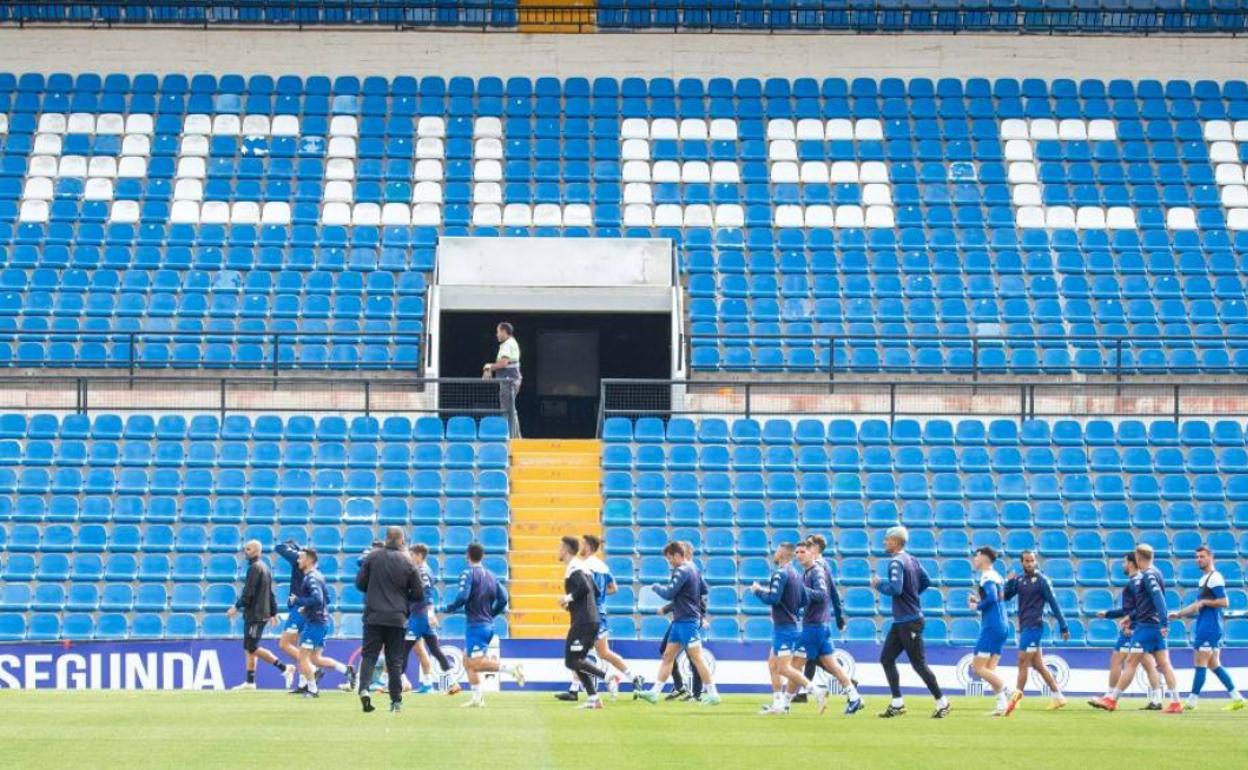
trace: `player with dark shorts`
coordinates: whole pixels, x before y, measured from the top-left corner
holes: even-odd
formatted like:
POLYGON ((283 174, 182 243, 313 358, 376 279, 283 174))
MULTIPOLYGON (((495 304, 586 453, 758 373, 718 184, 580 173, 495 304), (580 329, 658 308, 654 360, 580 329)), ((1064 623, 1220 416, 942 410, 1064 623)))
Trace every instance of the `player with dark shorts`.
MULTIPOLYGON (((597 691, 597 680, 606 678, 606 671, 589 663, 588 656, 593 650, 598 636, 599 624, 597 587, 589 573, 578 567, 571 567, 566 573, 564 583, 565 594, 560 599, 560 604, 571 614, 570 625, 565 644, 565 666, 576 674, 588 697, 587 702, 576 708, 594 710, 602 709, 603 705, 597 691)), ((574 537, 568 536, 561 539, 558 557, 563 564, 569 565, 576 559, 580 549, 580 541, 574 537)))
POLYGON ((233 689, 254 691, 257 659, 261 659, 277 668, 285 678, 286 686, 290 686, 294 676, 295 668, 282 662, 271 652, 260 647, 266 625, 276 618, 276 599, 273 592, 272 576, 267 563, 261 559, 261 544, 253 539, 244 544, 243 552, 249 564, 243 589, 235 605, 229 609, 227 614, 231 619, 242 611, 244 620, 243 646, 246 653, 246 681, 233 689))

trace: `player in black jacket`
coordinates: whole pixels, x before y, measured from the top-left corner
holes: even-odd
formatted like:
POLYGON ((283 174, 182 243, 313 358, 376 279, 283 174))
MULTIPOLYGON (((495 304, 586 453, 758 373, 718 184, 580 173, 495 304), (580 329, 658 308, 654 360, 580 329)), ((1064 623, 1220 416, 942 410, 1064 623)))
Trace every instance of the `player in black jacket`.
POLYGON ((564 581, 565 595, 560 598, 560 605, 568 610, 571 615, 565 650, 565 666, 576 674, 589 697, 587 702, 576 708, 600 710, 603 706, 596 689, 597 680, 606 678, 606 671, 591 664, 587 657, 594 647, 598 632, 599 616, 597 605, 597 589, 590 575, 573 564, 580 549, 579 538, 567 536, 561 539, 559 559, 567 568, 564 581))

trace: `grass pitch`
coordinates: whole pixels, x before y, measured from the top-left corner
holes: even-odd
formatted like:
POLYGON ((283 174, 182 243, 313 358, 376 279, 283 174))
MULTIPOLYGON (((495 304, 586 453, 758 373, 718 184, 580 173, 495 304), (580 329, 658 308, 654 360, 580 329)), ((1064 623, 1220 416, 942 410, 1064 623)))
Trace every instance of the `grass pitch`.
POLYGON ((1117 714, 1097 712, 1076 700, 1063 712, 1043 712, 1044 700, 1030 697, 1010 719, 990 718, 991 700, 957 698, 949 720, 931 720, 929 698, 909 697, 910 714, 890 721, 875 717, 887 698, 868 697, 869 711, 843 718, 839 699, 819 718, 813 705, 797 706, 787 718, 756 715, 767 696, 727 696, 722 707, 706 708, 687 703, 644 704, 625 694, 599 712, 577 711, 546 693, 495 693, 484 710, 460 709, 467 696, 408 696, 402 715, 389 715, 383 694, 376 714, 362 715, 355 697, 328 691, 316 702, 273 692, 0 692, 0 767, 190 767, 337 768, 354 767, 541 768, 828 768, 1068 768, 1248 768, 1248 712, 1222 713, 1223 698, 1207 699, 1200 711, 1177 716, 1137 711, 1139 700, 1128 700, 1117 714))

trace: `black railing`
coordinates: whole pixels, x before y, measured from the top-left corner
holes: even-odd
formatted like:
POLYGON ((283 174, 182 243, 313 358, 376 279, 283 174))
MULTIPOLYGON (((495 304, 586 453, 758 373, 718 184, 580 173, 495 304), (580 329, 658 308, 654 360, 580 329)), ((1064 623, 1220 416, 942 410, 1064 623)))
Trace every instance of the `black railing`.
POLYGON ((166 369, 209 369, 266 372, 276 379, 282 372, 339 370, 346 371, 387 371, 414 374, 421 371, 420 347, 425 343, 421 333, 407 332, 371 333, 334 332, 162 331, 6 331, 0 332, 0 368, 98 369, 127 370, 131 377, 142 372, 166 369))
POLYGON ((1107 418, 1158 419, 1223 418, 1243 420, 1248 416, 1248 382, 1225 384, 1189 381, 1153 381, 1134 378, 1123 383, 1031 382, 905 382, 870 380, 837 383, 745 380, 664 380, 604 379, 600 385, 599 434, 610 417, 640 418, 703 417, 760 417, 828 419, 838 417, 897 419, 905 418, 1055 419, 1107 418))
POLYGON ((1248 373, 1248 352, 1238 355, 1236 351, 1248 351, 1248 335, 1101 335, 921 334, 913 335, 859 334, 731 333, 709 334, 692 333, 681 351, 690 370, 708 371, 773 369, 790 373, 821 372, 834 379, 837 374, 940 374, 969 376, 974 380, 982 376, 1079 373, 1114 377, 1118 380, 1137 375, 1239 375, 1248 373), (813 363, 735 366, 721 356, 716 365, 699 365, 695 351, 702 346, 725 350, 735 345, 754 349, 802 347, 814 351, 813 363), (909 355, 906 361, 890 361, 885 357, 856 359, 853 351, 864 348, 877 351, 889 349, 963 351, 952 363, 943 356, 939 363, 918 361, 909 355), (1024 359, 1011 360, 1011 351, 1020 348, 1034 350, 1035 362, 1024 359), (1173 362, 1167 355, 1178 350, 1193 350, 1191 362, 1173 362), (1045 362, 1044 350, 1064 351, 1064 357, 1045 362), (1095 351, 1096 358, 1082 356, 1080 351, 1095 351), (1199 350, 1208 353, 1202 360, 1199 350))
POLYGON ((1248 8, 1186 8, 1125 0, 1074 3, 1068 8, 1039 8, 995 0, 970 0, 960 3, 873 2, 869 0, 775 0, 767 4, 678 0, 643 2, 598 0, 597 7, 529 6, 519 9, 517 0, 357 0, 210 0, 99 2, 48 0, 40 2, 7 2, 0 6, 0 24, 69 23, 98 26, 129 25, 276 25, 280 26, 369 25, 395 28, 452 28, 507 29, 523 24, 525 29, 632 30, 690 31, 743 30, 780 33, 821 32, 956 32, 1032 34, 1162 34, 1191 33, 1238 35, 1248 31, 1248 8))
POLYGON ((0 376, 0 402, 5 412, 137 412, 218 413, 300 413, 440 415, 446 417, 458 415, 481 416, 502 414, 501 388, 506 381, 474 378, 369 378, 358 375, 274 380, 264 377, 215 377, 193 374, 185 376, 152 375, 133 378, 104 375, 63 376, 38 374, 29 376, 0 376))

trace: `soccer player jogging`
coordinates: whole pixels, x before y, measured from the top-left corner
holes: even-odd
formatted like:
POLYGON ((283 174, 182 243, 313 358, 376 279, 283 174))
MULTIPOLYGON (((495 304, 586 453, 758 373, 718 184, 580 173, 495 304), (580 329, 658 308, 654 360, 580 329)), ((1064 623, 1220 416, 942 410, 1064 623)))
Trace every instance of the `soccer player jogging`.
POLYGON ((498 672, 511 676, 521 688, 526 684, 522 665, 508 666, 489 654, 489 646, 495 635, 494 619, 506 610, 508 603, 507 591, 490 571, 482 565, 485 550, 479 543, 471 543, 465 552, 469 565, 461 575, 458 595, 444 609, 445 614, 464 610, 467 621, 465 639, 466 657, 464 662, 472 692, 470 701, 463 706, 467 708, 480 708, 486 706, 480 685, 481 674, 498 672))
MULTIPOLYGON (((1122 568, 1129 582, 1122 594, 1120 609, 1098 612, 1097 617, 1118 620, 1119 632, 1110 661, 1109 672, 1109 689, 1116 687, 1126 662, 1131 641, 1130 626, 1130 616, 1134 608, 1134 594, 1129 583, 1139 571, 1133 551, 1124 557, 1122 568)), ((1162 710, 1159 680, 1154 659, 1146 655, 1142 660, 1149 685, 1148 701, 1143 710, 1162 710)))
POLYGON ((652 586, 652 590, 661 598, 671 603, 673 618, 668 642, 663 653, 657 677, 650 690, 642 692, 640 697, 650 703, 657 703, 663 687, 673 668, 677 656, 683 648, 692 666, 700 673, 706 691, 700 703, 709 706, 719 705, 721 700, 709 669, 701 654, 701 626, 704 615, 703 595, 705 591, 705 584, 696 568, 688 558, 684 545, 671 541, 662 551, 672 570, 669 584, 652 586))
MULTIPOLYGON (((569 569, 578 568, 587 572, 593 581, 597 592, 597 605, 599 624, 593 648, 600 661, 615 668, 624 679, 631 681, 635 700, 645 686, 643 677, 633 673, 624 659, 610 648, 606 605, 607 597, 618 590, 610 570, 598 555, 602 541, 597 535, 585 534, 580 539, 579 551, 568 564, 569 569)), ((573 688, 555 695, 558 699, 573 701, 577 699, 575 687, 579 679, 574 679, 573 688)), ((618 682, 613 676, 610 681, 613 694, 618 682)))
POLYGON ((239 611, 243 612, 245 622, 243 644, 246 655, 246 681, 232 689, 241 690, 256 690, 255 682, 257 659, 263 660, 278 669, 285 679, 287 689, 292 685, 296 666, 283 663, 270 651, 259 646, 266 625, 272 620, 276 623, 277 611, 276 599, 272 589, 272 575, 266 562, 260 558, 262 545, 256 540, 249 540, 244 544, 243 553, 249 564, 243 590, 235 605, 228 610, 227 614, 232 620, 239 611))
POLYGON ((304 697, 319 698, 319 690, 315 668, 331 668, 345 676, 351 689, 355 690, 357 682, 354 669, 322 654, 325 640, 332 630, 332 622, 329 613, 329 592, 325 579, 317 568, 318 556, 317 551, 309 546, 299 551, 298 565, 303 574, 303 581, 293 607, 302 617, 302 625, 299 636, 299 667, 305 682, 301 690, 304 697))
MULTIPOLYGON (((288 611, 279 639, 279 648, 296 663, 293 667, 298 675, 297 687, 294 681, 287 681, 287 689, 293 694, 302 692, 306 683, 298 664, 300 657, 299 640, 304 622, 303 617, 293 606, 302 589, 304 574, 299 565, 300 546, 291 539, 276 545, 274 549, 275 553, 289 563, 291 572, 289 591, 286 603, 288 611)), ((322 675, 318 669, 317 676, 322 675)))
POLYGON ((575 537, 567 536, 561 539, 558 558, 567 568, 564 581, 564 594, 560 599, 560 605, 570 613, 570 625, 565 644, 565 666, 577 676, 588 697, 587 703, 576 708, 596 710, 604 708, 595 687, 597 680, 607 677, 605 670, 593 665, 588 659, 598 635, 599 623, 597 588, 591 575, 582 564, 574 564, 582 545, 575 537))
POLYGON ((1015 710, 1023 698, 1030 671, 1035 670, 1050 689, 1052 699, 1046 710, 1062 709, 1067 703, 1060 686, 1043 660, 1042 639, 1044 628, 1044 610, 1047 605, 1056 617, 1063 640, 1069 640, 1070 636, 1068 625, 1047 577, 1038 570, 1036 554, 1029 550, 1021 553, 1022 575, 1010 575, 1004 585, 1004 601, 1018 598, 1018 671, 1015 690, 1006 708, 1007 716, 1015 710))
POLYGON ((1179 699, 1175 674, 1170 662, 1166 642, 1168 613, 1166 604, 1164 578, 1153 565, 1154 549, 1146 544, 1138 544, 1135 550, 1136 561, 1140 570, 1132 579, 1128 587, 1133 593, 1134 604, 1130 618, 1131 636, 1126 664, 1117 684, 1101 698, 1089 700, 1089 704, 1096 708, 1109 711, 1116 711, 1118 698, 1129 686, 1143 658, 1149 656, 1155 658, 1159 673, 1163 676, 1170 701, 1162 712, 1177 714, 1182 713, 1183 706, 1179 699))
POLYGON ((1208 548, 1200 545, 1195 552, 1195 557, 1202 574, 1199 582, 1198 597, 1193 603, 1170 615, 1171 619, 1196 615, 1196 622, 1193 634, 1194 662, 1195 667, 1193 686, 1187 702, 1187 708, 1195 710, 1208 673, 1212 672, 1226 688, 1232 700, 1223 710, 1235 712, 1244 708, 1244 698, 1236 688, 1228 671, 1220 663, 1220 652, 1222 641, 1222 613, 1229 603, 1222 574, 1215 569, 1213 552, 1208 548))
MULTIPOLYGON (((452 666, 441 650, 438 637, 436 633, 437 619, 433 609, 436 604, 436 590, 434 577, 427 563, 429 550, 426 544, 418 543, 410 548, 409 555, 417 570, 423 591, 423 599, 410 604, 405 655, 405 660, 409 659, 412 652, 416 651, 423 682, 417 692, 429 692, 429 684, 423 680, 432 674, 431 657, 437 661, 444 675, 452 666)), ((452 696, 460 691, 459 683, 452 683, 446 692, 452 696)))
POLYGON ((987 682, 992 688, 997 698, 993 716, 1007 716, 1011 710, 1007 707, 1012 699, 1012 692, 1001 675, 996 670, 1008 632, 1008 624, 1005 610, 1003 580, 994 567, 997 557, 996 550, 986 546, 976 550, 972 562, 974 568, 980 572, 977 591, 968 597, 968 604, 972 610, 978 609, 981 614, 981 629, 974 648, 973 668, 975 675, 987 682))
MULTIPOLYGON (((800 644, 801 636, 798 627, 798 618, 804 603, 802 580, 793 566, 795 545, 786 542, 778 545, 773 555, 775 568, 765 588, 755 581, 749 589, 762 602, 770 606, 773 625, 773 637, 768 666, 773 688, 773 702, 761 710, 762 714, 786 714, 790 710, 784 680, 791 684, 794 692, 799 688, 808 687, 810 683, 799 668, 794 668, 792 659, 800 644)), ((821 713, 826 707, 826 692, 816 692, 816 699, 821 713)))
MULTIPOLYGON (((814 665, 821 667, 839 681, 847 700, 844 713, 850 716, 866 707, 849 675, 840 667, 833 654, 834 650, 829 614, 830 605, 836 617, 838 627, 843 627, 844 623, 839 603, 831 600, 836 594, 826 563, 817 556, 823 552, 809 540, 797 544, 796 557, 803 570, 802 579, 806 604, 802 620, 800 644, 805 654, 794 656, 804 661, 807 667, 814 665)), ((826 709, 826 693, 821 693, 822 688, 815 686, 820 713, 826 709)), ((809 673, 803 672, 808 681, 813 674, 813 667, 809 673)))
POLYGON ((936 701, 933 718, 945 718, 951 711, 950 703, 944 696, 934 674, 927 665, 923 638, 924 622, 920 596, 932 583, 917 559, 904 551, 908 538, 908 530, 900 525, 888 529, 885 535, 885 550, 890 556, 887 572, 887 580, 873 579, 873 584, 880 593, 891 598, 893 622, 883 645, 880 658, 889 686, 892 699, 887 709, 878 715, 883 718, 893 718, 907 713, 901 691, 897 660, 904 651, 914 671, 921 678, 936 701))

